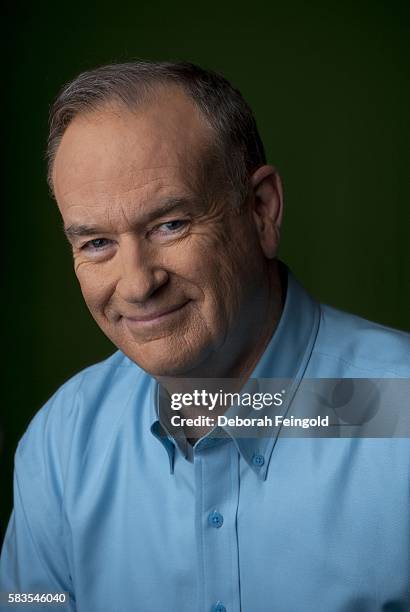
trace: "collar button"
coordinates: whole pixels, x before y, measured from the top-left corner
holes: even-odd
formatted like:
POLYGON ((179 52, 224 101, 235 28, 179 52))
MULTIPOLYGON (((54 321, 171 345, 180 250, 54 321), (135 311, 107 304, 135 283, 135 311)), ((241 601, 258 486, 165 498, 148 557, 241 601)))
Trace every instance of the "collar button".
POLYGON ((265 461, 264 456, 259 454, 255 454, 252 459, 252 463, 257 467, 261 467, 264 465, 265 461))

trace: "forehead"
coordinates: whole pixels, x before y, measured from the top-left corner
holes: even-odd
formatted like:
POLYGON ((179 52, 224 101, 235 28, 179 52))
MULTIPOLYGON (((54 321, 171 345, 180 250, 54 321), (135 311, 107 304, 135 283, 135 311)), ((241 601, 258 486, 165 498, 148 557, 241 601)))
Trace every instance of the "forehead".
POLYGON ((64 133, 56 154, 53 170, 53 181, 56 198, 62 212, 73 206, 111 203, 118 201, 134 201, 136 197, 165 196, 169 191, 193 190, 205 149, 214 134, 195 105, 180 89, 168 87, 162 89, 132 112, 123 106, 113 104, 87 114, 80 115, 73 120, 64 133))

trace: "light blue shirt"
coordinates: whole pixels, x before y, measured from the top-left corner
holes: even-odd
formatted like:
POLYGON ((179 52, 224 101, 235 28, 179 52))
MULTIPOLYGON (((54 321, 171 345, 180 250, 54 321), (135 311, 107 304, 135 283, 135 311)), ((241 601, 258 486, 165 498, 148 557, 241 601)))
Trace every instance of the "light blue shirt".
MULTIPOLYGON (((16 451, 14 508, 2 552, 0 590, 15 592, 70 592, 70 610, 85 612, 389 612, 410 610, 409 438, 360 439, 272 438, 200 439, 189 456, 171 438, 162 436, 155 403, 155 381, 119 351, 105 361, 88 368, 63 385, 34 418, 16 451)), ((316 303, 289 273, 285 307, 277 328, 252 377, 406 378, 410 376, 410 336, 316 303)))

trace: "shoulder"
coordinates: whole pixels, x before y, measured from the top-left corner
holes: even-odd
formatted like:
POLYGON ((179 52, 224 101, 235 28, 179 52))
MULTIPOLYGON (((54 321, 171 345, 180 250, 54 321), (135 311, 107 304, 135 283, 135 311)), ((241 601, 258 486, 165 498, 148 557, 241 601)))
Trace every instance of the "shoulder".
POLYGON ((320 305, 321 312, 318 333, 312 355, 313 362, 324 370, 328 369, 330 373, 321 373, 322 376, 332 376, 395 377, 410 377, 410 334, 381 325, 351 314, 343 312, 326 305, 320 305), (334 369, 338 369, 338 374, 333 374, 334 369))
POLYGON ((71 419, 78 417, 77 413, 80 408, 84 411, 91 412, 97 408, 100 400, 108 396, 113 396, 117 393, 122 394, 125 388, 133 383, 137 383, 148 375, 122 353, 118 351, 103 361, 88 367, 79 372, 64 383, 59 388, 35 416, 29 426, 28 431, 35 429, 40 423, 61 418, 67 422, 71 419))
POLYGON ((16 455, 16 469, 22 460, 25 464, 33 462, 40 463, 47 455, 55 460, 56 470, 60 465, 62 470, 69 462, 74 450, 85 450, 91 436, 97 436, 103 443, 125 412, 131 394, 147 392, 152 380, 150 376, 119 351, 107 359, 83 370, 64 383, 35 415, 19 443, 16 455))

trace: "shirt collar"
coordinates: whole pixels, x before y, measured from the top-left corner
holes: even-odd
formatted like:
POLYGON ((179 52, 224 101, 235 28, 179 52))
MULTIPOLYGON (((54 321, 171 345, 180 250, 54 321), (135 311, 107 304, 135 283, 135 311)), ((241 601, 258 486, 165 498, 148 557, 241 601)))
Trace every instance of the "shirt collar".
MULTIPOLYGON (((320 311, 319 305, 298 282, 287 267, 280 262, 283 277, 286 284, 286 296, 282 313, 276 329, 269 343, 251 375, 250 379, 275 378, 291 379, 294 381, 289 392, 287 401, 289 405, 299 382, 303 377, 311 355, 319 327, 320 311)), ((241 455, 258 477, 265 481, 273 450, 278 436, 267 438, 242 438, 233 436, 228 427, 225 427, 226 438, 214 438, 208 434, 198 441, 194 448, 194 452, 232 438, 241 455)), ((165 423, 160 422, 157 411, 158 401, 158 385, 154 383, 152 390, 153 419, 151 429, 153 435, 159 439, 168 453, 171 473, 173 472, 175 453, 175 446, 188 459, 192 458, 193 449, 186 440, 183 434, 176 438, 165 423)))

